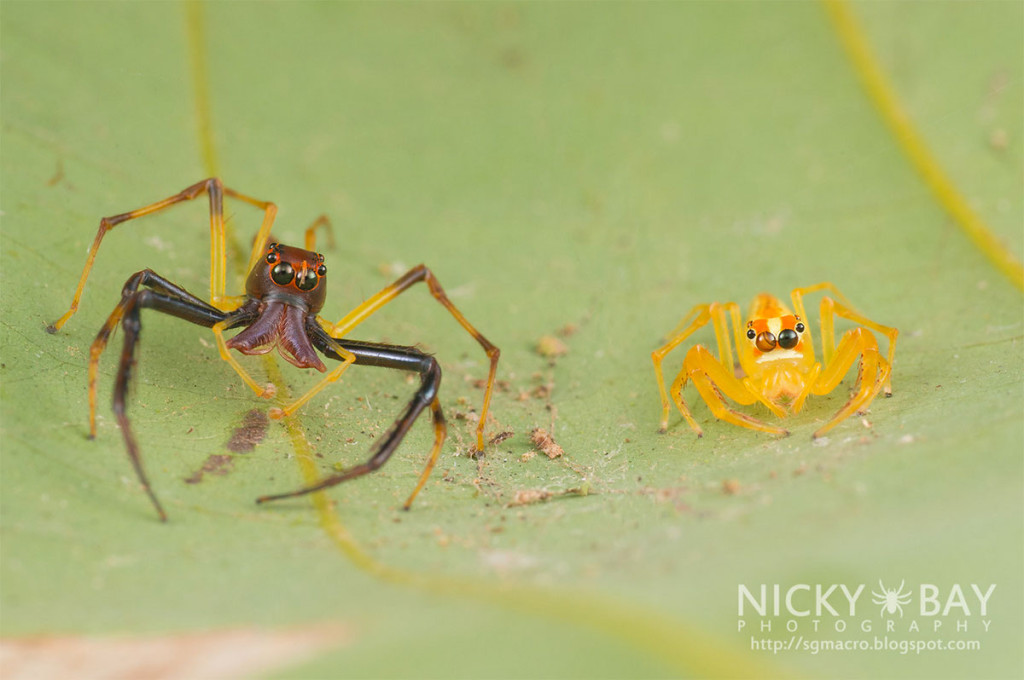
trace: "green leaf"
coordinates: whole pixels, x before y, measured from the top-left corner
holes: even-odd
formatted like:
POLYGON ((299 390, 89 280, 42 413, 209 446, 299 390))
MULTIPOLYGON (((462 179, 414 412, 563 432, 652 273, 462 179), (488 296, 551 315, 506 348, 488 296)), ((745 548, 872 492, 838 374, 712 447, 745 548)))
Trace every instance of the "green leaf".
MULTIPOLYGON (((127 635, 131 640, 254 629, 326 640, 261 665, 263 675, 293 677, 747 675, 1001 677, 1020 673, 1023 625, 1022 296, 969 242, 910 165, 866 94, 823 8, 811 3, 491 4, 7 3, 2 10, 2 195, 0 421, 1 630, 15 645, 27 636, 127 635), (253 451, 233 455, 227 473, 186 484, 261 403, 218 356, 210 331, 147 313, 130 411, 150 478, 172 521, 161 526, 135 478, 109 405, 120 333, 99 365, 99 436, 89 442, 85 383, 90 344, 130 274, 148 266, 205 298, 209 290, 207 207, 199 202, 116 228, 104 242, 77 315, 55 336, 43 332, 67 307, 100 218, 162 199, 211 173, 214 164, 228 186, 280 205, 275 237, 300 244, 304 228, 324 212, 336 230, 326 317, 336 319, 417 262, 428 263, 466 317, 503 350, 489 437, 513 431, 476 462, 468 457, 487 361, 477 345, 422 288, 409 291, 359 330, 358 338, 420 345, 436 354, 446 373, 441 391, 451 433, 433 476, 410 513, 398 510, 423 467, 433 432, 419 423, 383 470, 327 492, 335 508, 316 510, 307 498, 256 507, 254 498, 303 484, 293 438, 276 422, 253 451), (685 395, 706 435, 699 441, 675 413, 664 436, 650 354, 694 304, 789 290, 830 279, 870 318, 900 329, 891 399, 879 399, 815 444, 810 435, 843 404, 854 376, 786 422, 792 436, 780 440, 715 421, 692 388, 685 395), (805 641, 874 638, 886 621, 866 591, 846 633, 835 632, 834 617, 778 617, 772 631, 738 630, 737 587, 769 584, 878 584, 906 581, 915 597, 890 640, 979 640, 981 650, 908 654, 891 651, 751 651, 751 637, 789 641, 791 618, 805 641), (920 587, 996 584, 986 613, 919 614, 920 587), (550 431, 565 455, 527 457, 537 427, 550 431), (196 82, 208 83, 210 146, 205 149, 196 82), (547 358, 534 351, 543 336, 559 336, 568 352, 547 358)), ((856 4, 853 9, 911 119, 954 184, 1018 260, 1024 251, 1022 6, 1016 2, 856 4)), ((360 462, 416 389, 401 373, 356 368, 301 410, 299 423, 321 475, 360 462)), ((226 213, 242 250, 259 225, 259 210, 231 202, 226 213)), ((278 361, 292 395, 316 378, 278 361)), ((665 363, 670 374, 682 365, 682 348, 665 363)), ((242 359, 262 379, 264 363, 242 359)), ((692 340, 714 345, 709 328, 692 340)))

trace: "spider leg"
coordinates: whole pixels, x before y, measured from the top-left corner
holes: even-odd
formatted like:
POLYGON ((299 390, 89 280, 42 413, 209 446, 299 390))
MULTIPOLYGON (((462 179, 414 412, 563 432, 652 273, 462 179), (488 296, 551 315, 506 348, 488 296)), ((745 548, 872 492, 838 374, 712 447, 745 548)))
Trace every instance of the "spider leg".
MULTIPOLYGON (((669 391, 666 391, 662 363, 665 357, 695 332, 711 321, 714 326, 716 339, 722 366, 733 372, 733 354, 728 332, 728 322, 724 312, 736 304, 711 303, 697 305, 690 311, 670 334, 670 340, 651 354, 662 404, 662 417, 658 431, 662 433, 667 432, 670 407, 669 391)), ((672 388, 673 399, 684 418, 698 436, 702 436, 702 431, 693 418, 681 397, 682 387, 685 383, 685 369, 677 376, 672 388), (675 398, 676 393, 680 393, 679 397, 675 398)))
POLYGON ((327 232, 328 248, 335 249, 335 241, 332 226, 326 214, 322 214, 305 230, 304 245, 305 250, 312 251, 316 251, 316 230, 321 227, 327 232))
POLYGON ((229 196, 263 209, 264 219, 250 261, 250 270, 261 255, 277 210, 275 204, 251 198, 225 187, 218 178, 210 178, 199 182, 168 198, 131 211, 101 219, 97 234, 88 252, 87 258, 69 309, 58 320, 47 327, 48 332, 53 333, 60 329, 77 311, 82 294, 104 236, 116 226, 124 222, 156 213, 183 202, 194 200, 204 193, 209 197, 211 233, 210 298, 212 307, 225 310, 238 306, 240 299, 226 296, 226 245, 223 196, 229 196))
POLYGON ((315 317, 307 317, 305 332, 311 339, 316 338, 320 343, 321 351, 326 351, 323 347, 330 349, 329 355, 342 361, 342 363, 330 372, 307 392, 290 404, 282 408, 275 407, 270 409, 269 416, 273 419, 280 419, 292 414, 323 389, 337 381, 341 376, 357 358, 355 354, 347 350, 326 332, 315 317))
MULTIPOLYGON (((830 338, 832 337, 833 317, 837 316, 848 319, 854 323, 885 335, 888 339, 888 348, 885 360, 880 359, 886 368, 891 369, 894 359, 894 353, 898 333, 897 329, 879 324, 862 315, 841 300, 834 300, 829 297, 823 297, 821 304, 821 314, 823 329, 827 320, 830 338)), ((888 370, 885 375, 883 384, 884 392, 887 397, 892 396, 891 381, 891 370, 888 370)))
POLYGON ((95 436, 95 384, 96 364, 114 328, 119 320, 124 331, 124 340, 113 392, 113 410, 122 431, 128 454, 138 478, 162 521, 166 521, 167 516, 151 487, 143 466, 139 449, 126 410, 126 396, 137 357, 136 352, 141 332, 140 310, 146 308, 152 309, 207 327, 231 318, 238 324, 245 323, 245 314, 228 314, 206 303, 148 269, 132 276, 125 286, 122 299, 101 329, 90 351, 90 432, 95 436), (146 286, 141 291, 138 286, 146 286))
POLYGON ((210 326, 231 317, 179 286, 149 269, 135 273, 127 280, 122 290, 121 301, 116 305, 97 335, 90 348, 90 357, 88 370, 89 411, 90 438, 96 435, 95 415, 96 411, 96 383, 99 359, 115 329, 129 307, 135 304, 132 298, 138 293, 140 286, 180 301, 186 306, 169 308, 168 313, 201 325, 210 326))
POLYGON ((331 358, 344 360, 347 354, 354 355, 356 364, 412 371, 421 374, 421 384, 403 413, 375 446, 366 462, 325 478, 314 484, 292 492, 259 497, 257 503, 298 496, 324 489, 372 472, 380 468, 390 458, 423 410, 429 406, 432 412, 435 437, 426 465, 415 488, 402 507, 407 510, 425 484, 437 460, 446 436, 446 423, 437 395, 441 378, 441 370, 435 359, 415 348, 332 338, 327 331, 317 324, 317 329, 311 328, 310 339, 315 346, 331 358))
POLYGON ((334 325, 318 318, 330 336, 336 339, 342 338, 377 311, 416 283, 425 282, 431 294, 481 346, 488 357, 490 364, 483 403, 477 428, 477 453, 482 453, 484 445, 484 430, 495 381, 500 350, 482 335, 464 316, 448 298, 440 284, 429 268, 422 264, 415 267, 394 282, 363 302, 334 325))
POLYGON ((716 418, 723 420, 732 424, 763 432, 785 435, 790 433, 785 429, 769 425, 729 407, 724 400, 723 394, 739 404, 749 405, 761 400, 758 394, 749 388, 745 382, 738 380, 732 372, 725 369, 705 347, 696 344, 687 354, 683 369, 673 385, 673 397, 677 397, 677 406, 682 404, 681 390, 687 377, 692 380, 699 393, 716 418), (679 385, 678 392, 675 385, 679 385))
POLYGON ((822 369, 821 363, 815 362, 811 368, 810 372, 806 377, 804 387, 797 397, 791 404, 790 409, 794 415, 800 412, 808 396, 810 395, 814 385, 822 369))
POLYGON ((877 342, 873 334, 863 328, 858 327, 845 332, 832 359, 823 369, 811 391, 816 394, 827 394, 836 388, 859 357, 859 371, 854 393, 842 408, 823 426, 811 436, 818 438, 857 411, 865 407, 874 397, 882 386, 888 383, 891 373, 890 364, 880 356, 877 342))
MULTIPOLYGON (((895 346, 898 334, 897 329, 877 323, 858 312, 844 295, 830 282, 822 282, 812 286, 796 289, 791 293, 796 313, 806 318, 802 296, 821 291, 828 291, 834 298, 826 296, 822 299, 820 309, 823 352, 823 363, 828 366, 835 352, 834 317, 839 316, 886 336, 889 340, 886 361, 889 366, 893 365, 895 346)), ((891 373, 884 384, 886 396, 891 396, 891 373)), ((809 333, 807 339, 811 340, 809 333)))
MULTIPOLYGON (((681 344, 685 339, 704 326, 711 320, 710 305, 700 304, 694 307, 683 319, 670 335, 670 339, 661 347, 652 352, 652 358, 662 404, 662 416, 658 432, 663 433, 667 431, 670 408, 670 402, 669 393, 666 389, 662 366, 665 356, 681 344)), ((692 429, 701 437, 702 431, 680 398, 677 403, 683 416, 692 429)), ((679 385, 677 390, 681 392, 682 385, 679 385)), ((673 383, 673 394, 677 389, 673 383)), ((685 370, 678 375, 685 376, 685 370)))
MULTIPOLYGON (((276 388, 271 382, 261 386, 245 369, 229 349, 222 332, 237 325, 237 321, 233 316, 229 316, 224 319, 212 325, 211 329, 214 334, 220 357, 232 367, 242 380, 258 397, 271 398, 276 394, 276 388)), ((252 310, 258 305, 258 301, 254 300, 250 303, 252 310)))

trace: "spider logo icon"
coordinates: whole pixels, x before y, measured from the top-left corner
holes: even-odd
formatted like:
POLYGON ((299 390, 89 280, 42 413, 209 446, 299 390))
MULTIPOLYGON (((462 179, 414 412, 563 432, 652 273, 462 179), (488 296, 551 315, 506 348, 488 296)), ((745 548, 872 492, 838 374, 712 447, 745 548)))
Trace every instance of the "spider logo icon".
POLYGON ((894 589, 887 589, 879 579, 880 591, 872 591, 874 604, 882 605, 880 614, 887 614, 892 615, 898 612, 901 618, 903 617, 903 610, 902 606, 910 603, 911 599, 911 591, 903 592, 905 581, 901 581, 900 586, 894 589))

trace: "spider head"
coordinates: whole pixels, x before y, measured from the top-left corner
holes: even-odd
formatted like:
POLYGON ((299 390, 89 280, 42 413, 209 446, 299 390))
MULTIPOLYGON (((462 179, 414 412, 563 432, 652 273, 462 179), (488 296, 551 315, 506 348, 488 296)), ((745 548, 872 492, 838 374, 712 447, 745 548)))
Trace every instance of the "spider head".
POLYGON ((260 299, 275 299, 294 306, 305 307, 312 314, 316 314, 322 308, 326 293, 326 268, 323 255, 298 248, 274 243, 269 243, 263 258, 250 272, 246 286, 246 291, 250 296, 260 299))
POLYGON ((803 338, 806 328, 800 317, 793 314, 778 299, 763 293, 755 301, 745 334, 751 346, 755 361, 759 363, 784 359, 804 359, 804 347, 803 338))

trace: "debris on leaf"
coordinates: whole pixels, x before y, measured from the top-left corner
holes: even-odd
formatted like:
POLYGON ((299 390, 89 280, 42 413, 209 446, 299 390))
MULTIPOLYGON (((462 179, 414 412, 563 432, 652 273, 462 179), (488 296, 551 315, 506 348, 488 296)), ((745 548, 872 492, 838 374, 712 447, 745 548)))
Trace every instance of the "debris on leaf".
POLYGON ((739 481, 733 478, 723 480, 722 485, 722 491, 727 495, 735 495, 740 491, 741 485, 739 481))
POLYGON ((587 496, 592 492, 589 483, 585 483, 580 487, 576 487, 557 492, 553 492, 542 489, 526 489, 516 491, 514 497, 505 507, 514 507, 539 503, 542 503, 554 498, 572 496, 587 496))
POLYGON ((556 336, 545 335, 539 339, 536 348, 536 352, 540 355, 547 358, 553 358, 566 355, 568 352, 568 345, 556 336))
POLYGON ((553 384, 547 383, 535 387, 528 395, 534 398, 543 400, 549 398, 553 390, 553 384))
POLYGON ((259 409, 252 409, 245 416, 241 425, 235 429, 226 446, 228 450, 238 453, 245 453, 254 449, 265 437, 269 421, 266 413, 259 409))
POLYGON ((202 467, 184 480, 187 484, 196 484, 200 482, 205 474, 222 475, 228 474, 233 469, 233 456, 226 454, 215 454, 209 456, 203 464, 202 467))
POLYGON ((512 501, 507 506, 512 507, 537 503, 546 501, 552 497, 552 493, 546 490, 532 489, 516 491, 512 501))
POLYGON ((560 457, 564 454, 564 450, 556 443, 548 432, 542 428, 535 428, 530 435, 532 442, 550 459, 554 459, 560 457))
POLYGON ((495 445, 500 443, 514 436, 514 431, 510 430, 506 430, 496 435, 490 439, 488 443, 491 445, 495 445))

